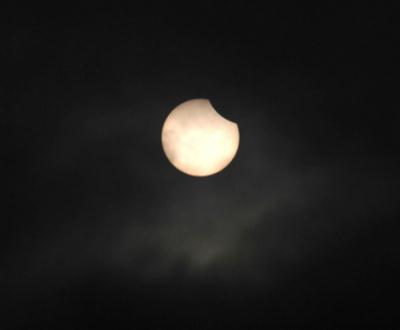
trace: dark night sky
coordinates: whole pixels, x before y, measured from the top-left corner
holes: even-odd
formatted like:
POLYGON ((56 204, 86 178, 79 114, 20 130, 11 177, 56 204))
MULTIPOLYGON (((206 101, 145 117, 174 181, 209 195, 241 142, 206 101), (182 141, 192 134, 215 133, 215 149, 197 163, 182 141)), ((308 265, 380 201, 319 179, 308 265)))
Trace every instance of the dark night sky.
POLYGON ((0 96, 3 171, 2 184, 7 196, 1 213, 0 296, 2 329, 206 329, 240 325, 242 329, 320 324, 328 328, 363 325, 389 326, 398 322, 398 279, 400 275, 398 142, 399 104, 398 91, 396 10, 388 4, 374 7, 327 5, 323 7, 234 5, 217 6, 203 3, 187 8, 152 4, 139 8, 24 8, 3 10, 0 57, 2 62, 0 96), (221 115, 238 123, 242 140, 237 157, 222 173, 204 178, 185 176, 170 165, 162 151, 160 137, 162 123, 171 109, 190 98, 209 98, 221 115))

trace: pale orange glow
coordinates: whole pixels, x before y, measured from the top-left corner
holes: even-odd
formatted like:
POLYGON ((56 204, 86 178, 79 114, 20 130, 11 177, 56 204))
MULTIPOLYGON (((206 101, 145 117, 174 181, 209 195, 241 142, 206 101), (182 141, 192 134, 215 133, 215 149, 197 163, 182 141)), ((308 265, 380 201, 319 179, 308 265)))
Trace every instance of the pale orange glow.
POLYGON ((195 176, 206 176, 214 174, 225 168, 233 159, 238 149, 239 143, 239 130, 237 124, 222 117, 213 107, 208 99, 194 99, 183 103, 176 107, 168 116, 162 128, 162 145, 165 153, 170 162, 178 169, 187 174, 195 176))

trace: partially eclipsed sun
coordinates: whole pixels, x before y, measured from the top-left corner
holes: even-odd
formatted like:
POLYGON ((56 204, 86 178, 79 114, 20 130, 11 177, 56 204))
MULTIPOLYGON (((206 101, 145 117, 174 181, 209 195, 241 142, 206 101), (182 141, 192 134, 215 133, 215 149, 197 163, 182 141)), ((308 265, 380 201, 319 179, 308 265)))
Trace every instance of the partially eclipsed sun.
POLYGON ((185 102, 179 105, 169 114, 164 123, 162 130, 162 145, 165 153, 170 162, 179 170, 189 175, 196 176, 208 176, 217 173, 226 167, 234 158, 238 149, 239 143, 239 130, 237 124, 224 118, 214 109, 209 100, 205 99, 194 99, 185 102))

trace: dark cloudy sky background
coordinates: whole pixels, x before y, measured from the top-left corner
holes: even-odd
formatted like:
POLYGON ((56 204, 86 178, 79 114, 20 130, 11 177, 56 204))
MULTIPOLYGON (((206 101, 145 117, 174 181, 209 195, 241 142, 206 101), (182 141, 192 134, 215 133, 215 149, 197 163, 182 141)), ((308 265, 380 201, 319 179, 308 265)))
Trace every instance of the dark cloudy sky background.
POLYGON ((2 130, 5 134, 5 189, 8 195, 2 219, 1 294, 10 329, 49 326, 115 328, 122 324, 136 329, 170 324, 197 327, 205 321, 208 325, 245 324, 299 324, 319 322, 327 325, 395 322, 395 307, 388 301, 396 295, 399 266, 397 207, 399 182, 396 145, 399 101, 395 96, 395 26, 391 8, 330 7, 324 8, 266 8, 243 5, 222 7, 202 5, 198 12, 167 8, 124 10, 55 10, 50 16, 46 12, 17 14, 11 10, 2 32, 3 46, 2 130), (224 172, 204 179, 185 176, 170 165, 162 151, 160 139, 161 125, 171 109, 190 98, 208 98, 223 116, 239 124, 241 139, 238 155, 224 172))

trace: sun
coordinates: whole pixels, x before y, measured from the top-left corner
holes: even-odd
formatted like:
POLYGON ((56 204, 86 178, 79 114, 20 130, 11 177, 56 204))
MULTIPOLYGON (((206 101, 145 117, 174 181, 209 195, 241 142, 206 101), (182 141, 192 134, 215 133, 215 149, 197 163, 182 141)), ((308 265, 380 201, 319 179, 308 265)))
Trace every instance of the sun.
POLYGON ((239 129, 237 124, 222 117, 214 108, 208 99, 195 99, 184 102, 170 112, 164 123, 161 136, 163 149, 170 162, 179 170, 189 175, 196 176, 208 176, 221 171, 232 161, 236 154, 239 146, 239 129))

